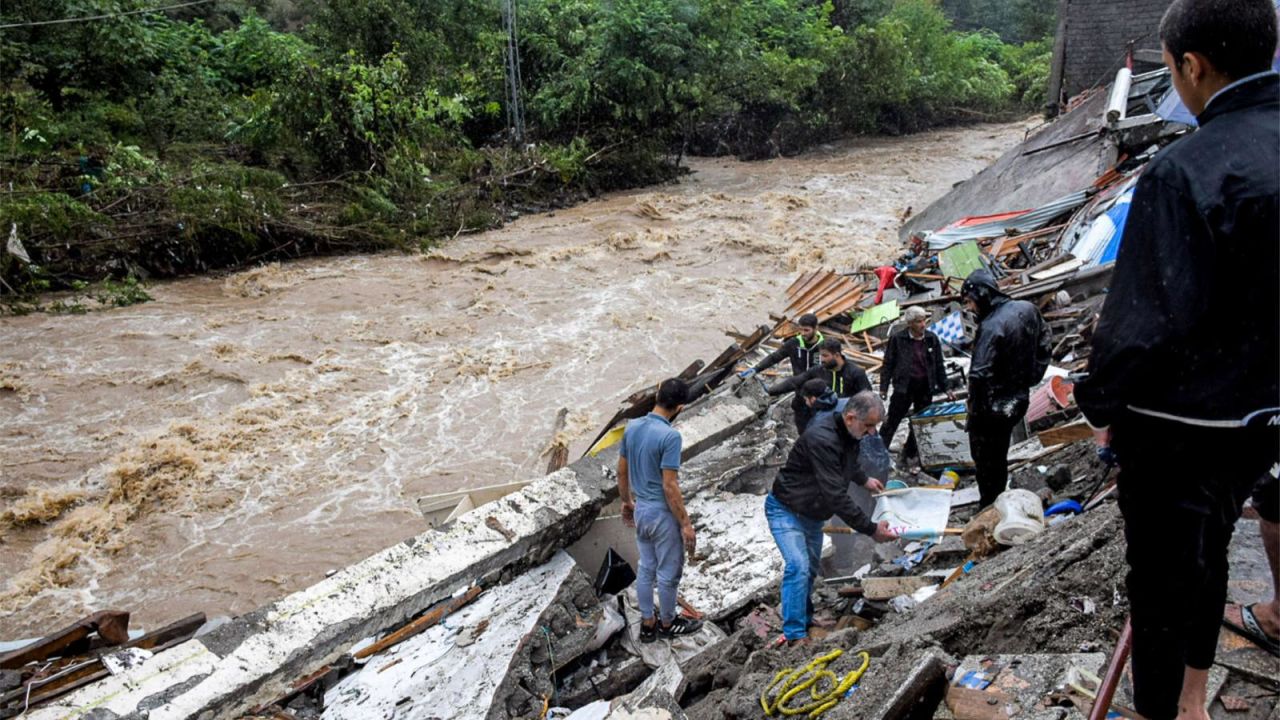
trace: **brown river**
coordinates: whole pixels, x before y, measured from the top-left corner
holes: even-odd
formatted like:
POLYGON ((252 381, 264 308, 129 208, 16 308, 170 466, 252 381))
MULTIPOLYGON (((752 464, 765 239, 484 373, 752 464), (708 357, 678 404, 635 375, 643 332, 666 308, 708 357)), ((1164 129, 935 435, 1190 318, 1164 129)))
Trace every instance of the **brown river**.
POLYGON ((241 614, 426 529, 415 500, 425 494, 532 478, 544 471, 556 411, 566 407, 573 459, 629 393, 700 358, 709 361, 730 343, 725 330, 750 331, 784 306, 782 291, 799 272, 821 266, 840 270, 893 257, 898 247, 896 228, 908 206, 918 210, 1021 140, 1028 123, 971 126, 900 138, 857 139, 822 147, 800 157, 748 163, 725 159, 691 159, 693 173, 678 183, 607 196, 567 210, 521 218, 498 230, 459 238, 426 255, 384 254, 315 259, 152 285, 155 302, 75 316, 0 317, 0 640, 38 635, 100 608, 131 610, 135 627, 152 628, 194 612, 241 614))

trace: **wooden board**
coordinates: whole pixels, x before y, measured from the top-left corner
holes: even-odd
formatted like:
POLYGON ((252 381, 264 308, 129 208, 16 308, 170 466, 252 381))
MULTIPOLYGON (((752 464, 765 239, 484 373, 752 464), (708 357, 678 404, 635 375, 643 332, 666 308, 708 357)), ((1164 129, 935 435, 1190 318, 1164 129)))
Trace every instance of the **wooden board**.
POLYGON ((861 583, 865 598, 873 600, 885 600, 902 595, 909 595, 923 587, 938 584, 941 578, 922 576, 904 576, 900 577, 864 577, 861 583))
POLYGON ((1013 698, 1003 693, 989 689, 985 690, 955 686, 951 686, 947 690, 945 701, 955 720, 1006 720, 1017 715, 1020 708, 1013 698))
POLYGON ((1088 423, 1082 420, 1064 426, 1047 429, 1038 433, 1038 437, 1042 445, 1047 448, 1053 446, 1093 438, 1093 432, 1088 423))

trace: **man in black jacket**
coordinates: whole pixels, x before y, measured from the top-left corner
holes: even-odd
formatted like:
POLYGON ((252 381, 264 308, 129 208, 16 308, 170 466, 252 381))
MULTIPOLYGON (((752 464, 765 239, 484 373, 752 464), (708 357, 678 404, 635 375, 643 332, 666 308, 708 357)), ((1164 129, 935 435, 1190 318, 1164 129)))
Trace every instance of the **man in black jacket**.
POLYGON ((971 454, 975 465, 981 508, 990 505, 1006 489, 1008 478, 1008 453, 1012 431, 1025 415, 1029 401, 1029 389, 1042 379, 1051 359, 1051 339, 1049 330, 1035 305, 1025 301, 1014 300, 1002 292, 989 270, 979 269, 970 274, 962 287, 961 296, 979 321, 969 373, 969 400, 967 420, 971 454))
MULTIPOLYGON (((808 380, 819 379, 823 381, 841 398, 850 397, 860 392, 873 389, 866 373, 843 355, 841 341, 836 338, 826 338, 821 345, 819 353, 820 365, 786 379, 766 388, 768 395, 778 395, 799 390, 808 380)), ((798 403, 793 403, 797 432, 804 433, 813 412, 802 400, 798 403)))
POLYGON ((884 411, 883 404, 872 391, 857 393, 847 403, 843 413, 822 414, 800 437, 792 448, 765 501, 766 517, 785 564, 781 595, 784 638, 793 642, 806 638, 812 613, 810 594, 819 569, 823 524, 835 514, 856 531, 883 543, 894 538, 887 522, 873 523, 849 496, 849 485, 855 483, 875 492, 883 490, 882 480, 867 477, 858 463, 859 441, 865 434, 874 433, 884 411))
POLYGON ((1075 396, 1102 445, 1112 447, 1122 467, 1118 488, 1130 569, 1127 579, 1133 635, 1132 659, 1136 710, 1146 718, 1204 718, 1207 676, 1214 659, 1227 586, 1227 546, 1251 486, 1280 454, 1276 428, 1280 411, 1280 161, 1280 82, 1270 69, 1277 39, 1275 9, 1271 0, 1174 0, 1161 23, 1160 35, 1175 90, 1198 121, 1200 129, 1163 150, 1149 163, 1135 189, 1111 285, 1093 341, 1088 378, 1075 386, 1075 396))
MULTIPOLYGON (((893 394, 889 402, 888 414, 879 432, 884 444, 888 448, 902 420, 911 412, 920 412, 930 405, 935 394, 945 392, 946 378, 941 343, 937 335, 926 329, 929 314, 922 308, 913 305, 904 314, 906 327, 890 336, 885 351, 883 364, 879 373, 881 398, 887 398, 890 381, 893 386, 893 394)), ((914 432, 910 431, 902 452, 903 459, 907 460, 918 455, 914 432)))
POLYGON ((819 364, 818 350, 824 339, 822 334, 817 330, 818 320, 816 314, 808 313, 799 317, 797 321, 798 333, 784 341, 780 347, 749 369, 739 373, 739 377, 746 379, 773 366, 785 358, 790 360, 792 375, 798 375, 819 364))

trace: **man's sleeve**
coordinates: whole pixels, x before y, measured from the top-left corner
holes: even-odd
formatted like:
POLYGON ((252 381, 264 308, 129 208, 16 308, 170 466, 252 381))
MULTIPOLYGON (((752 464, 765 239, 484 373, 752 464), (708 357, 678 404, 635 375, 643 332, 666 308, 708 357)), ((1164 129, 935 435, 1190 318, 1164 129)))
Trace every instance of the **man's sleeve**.
MULTIPOLYGON (((848 494, 848 483, 843 473, 843 459, 838 451, 824 443, 814 442, 810 449, 816 483, 827 507, 857 532, 867 535, 873 535, 877 527, 848 494)), ((860 484, 865 483, 866 479, 859 469, 860 484)))
POLYGON ((941 343, 935 334, 930 333, 931 343, 934 351, 933 356, 935 384, 931 391, 935 393, 945 392, 947 388, 947 378, 941 343))
POLYGON ((997 343, 999 339, 1000 328, 993 322, 986 327, 980 328, 970 365, 969 376, 970 406, 972 411, 983 412, 990 409, 990 383, 993 377, 997 343))
POLYGON ((682 448, 682 436, 677 432, 672 432, 667 435, 663 442, 660 468, 664 470, 678 470, 680 467, 682 448))
POLYGON ((861 392, 873 390, 867 372, 860 367, 854 364, 855 376, 855 390, 854 394, 861 392))
POLYGON ((1075 386, 1075 397, 1087 419, 1094 427, 1108 427, 1130 402, 1135 387, 1141 388, 1158 363, 1169 362, 1164 350, 1170 340, 1180 337, 1200 321, 1211 281, 1216 274, 1212 265, 1212 231, 1196 206, 1189 188, 1191 180, 1174 168, 1172 172, 1155 172, 1151 167, 1136 185, 1110 287, 1092 343, 1088 378, 1075 386))
POLYGON ((769 387, 768 391, 770 395, 778 395, 797 390, 808 380, 816 376, 811 369, 798 375, 794 375, 779 382, 769 387))
POLYGON ((753 367, 758 372, 764 371, 789 356, 792 347, 796 345, 794 338, 789 338, 776 350, 772 352, 753 367))
POLYGON ((624 458, 628 458, 627 438, 628 434, 624 427, 624 431, 621 439, 619 442, 619 457, 624 458))
POLYGON ((894 371, 898 357, 896 346, 895 337, 891 335, 888 340, 882 365, 879 372, 880 393, 883 395, 887 393, 894 371))

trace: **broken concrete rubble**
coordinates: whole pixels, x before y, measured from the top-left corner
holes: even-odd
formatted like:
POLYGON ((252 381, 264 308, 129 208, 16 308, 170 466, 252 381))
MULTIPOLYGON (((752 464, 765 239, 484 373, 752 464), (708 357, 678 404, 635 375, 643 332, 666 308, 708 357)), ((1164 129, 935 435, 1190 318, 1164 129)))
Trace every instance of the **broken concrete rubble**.
MULTIPOLYGON (((356 640, 399 626, 458 589, 477 580, 489 584, 512 577, 547 560, 586 531, 604 505, 617 495, 612 466, 617 451, 608 451, 597 458, 585 457, 564 469, 534 481, 517 492, 469 512, 443 528, 427 532, 347 568, 306 589, 160 654, 138 667, 71 694, 30 713, 32 718, 62 717, 92 708, 102 716, 128 716, 147 711, 151 718, 226 717, 276 697, 294 680, 348 652, 356 640)), ((682 418, 678 424, 686 438, 686 455, 710 447, 714 438, 737 432, 767 407, 760 390, 747 387, 743 392, 712 398, 682 418)))

